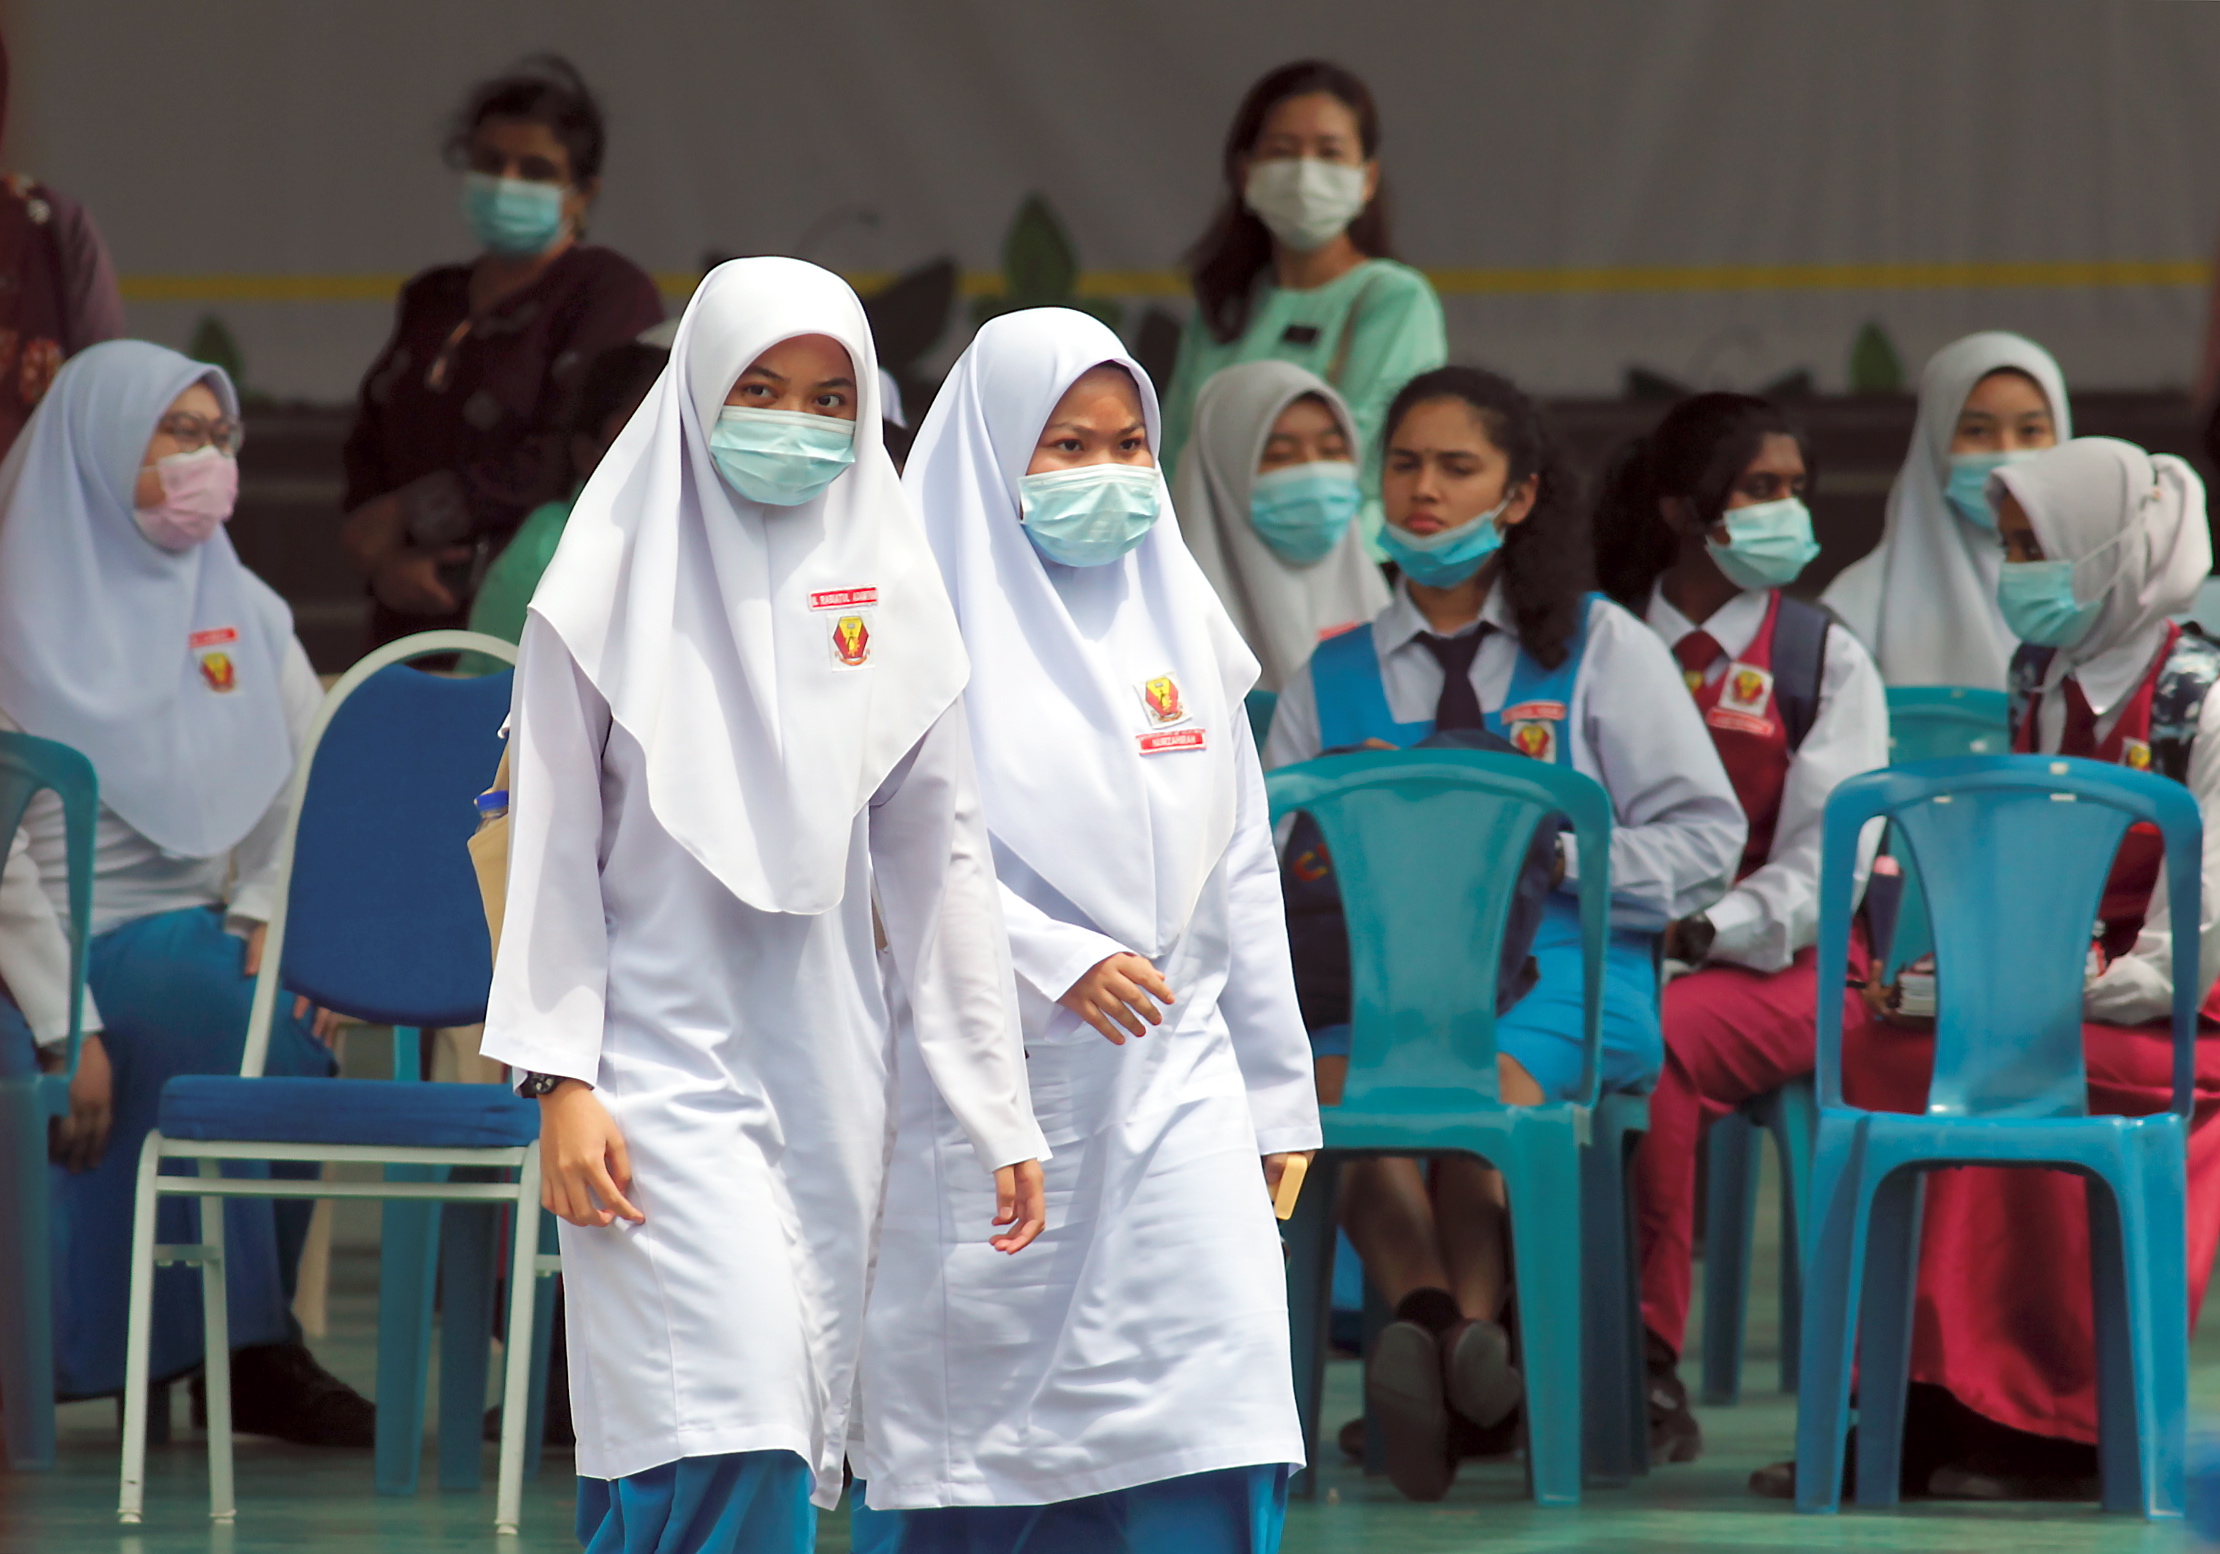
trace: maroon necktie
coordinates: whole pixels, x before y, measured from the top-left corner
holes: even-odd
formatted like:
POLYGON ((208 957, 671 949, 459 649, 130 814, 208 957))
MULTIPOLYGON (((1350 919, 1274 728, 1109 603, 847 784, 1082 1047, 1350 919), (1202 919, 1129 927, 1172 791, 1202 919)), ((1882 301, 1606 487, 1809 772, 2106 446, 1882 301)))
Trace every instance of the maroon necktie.
POLYGON ((1695 630, 1682 637, 1671 650, 1683 670, 1683 679, 1692 694, 1701 690, 1711 666, 1723 653, 1723 648, 1707 631, 1695 630))
POLYGON ((2076 679, 2069 677, 2063 683, 2066 704, 2063 734, 2058 754, 2092 758, 2097 754, 2096 716, 2076 679))

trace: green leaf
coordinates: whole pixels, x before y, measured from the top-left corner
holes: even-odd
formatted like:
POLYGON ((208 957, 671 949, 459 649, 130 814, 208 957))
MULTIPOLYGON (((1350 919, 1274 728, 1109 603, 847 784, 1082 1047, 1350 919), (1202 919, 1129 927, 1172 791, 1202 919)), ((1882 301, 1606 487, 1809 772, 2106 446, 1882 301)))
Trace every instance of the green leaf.
POLYGON ((1007 284, 1006 295, 1014 306, 1033 306, 1066 302, 1073 297, 1079 267, 1076 252, 1065 228, 1046 201, 1038 195, 1029 195, 1021 206, 1005 239, 1004 268, 1007 284))
POLYGON ((185 354, 192 359, 221 368, 231 379, 235 387, 243 386, 244 372, 243 355, 235 338, 220 317, 212 313, 203 316, 197 324, 185 354))
POLYGON ((1849 386, 1853 394, 1897 394, 1904 390, 1905 374, 1901 359, 1888 335, 1878 321, 1868 321, 1859 332, 1851 349, 1848 368, 1849 386))

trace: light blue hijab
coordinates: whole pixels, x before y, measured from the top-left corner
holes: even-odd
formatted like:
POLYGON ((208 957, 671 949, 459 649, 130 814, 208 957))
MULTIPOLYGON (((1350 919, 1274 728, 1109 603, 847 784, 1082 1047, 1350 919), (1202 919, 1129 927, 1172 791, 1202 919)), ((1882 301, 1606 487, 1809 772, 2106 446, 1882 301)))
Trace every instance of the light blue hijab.
POLYGON ((134 516, 134 487, 147 447, 169 405, 194 382, 207 382, 229 415, 237 415, 236 391, 223 371, 148 342, 121 340, 95 345, 65 363, 0 468, 0 708, 26 732, 73 746, 93 762, 104 803, 135 830, 173 856, 203 858, 226 853, 244 838, 283 789, 294 763, 278 678, 292 632, 291 612, 277 595, 243 566, 224 530, 183 554, 163 550, 143 535, 134 516))

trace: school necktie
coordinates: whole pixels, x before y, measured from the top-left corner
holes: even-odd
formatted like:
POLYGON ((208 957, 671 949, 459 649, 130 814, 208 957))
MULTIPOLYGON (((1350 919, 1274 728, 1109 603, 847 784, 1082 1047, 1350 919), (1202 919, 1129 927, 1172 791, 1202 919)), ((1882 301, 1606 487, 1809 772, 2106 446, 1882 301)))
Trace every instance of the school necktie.
POLYGON ((1725 651, 1707 631, 1695 630, 1682 637, 1671 649, 1682 669, 1683 679, 1692 694, 1701 690, 1711 666, 1725 651))
POLYGON ((1481 642, 1495 628, 1489 623, 1482 623, 1471 633, 1448 637, 1422 633, 1417 637, 1442 667, 1444 679, 1435 710, 1434 725, 1436 732, 1460 729, 1481 729, 1485 727, 1479 702, 1471 681, 1471 669, 1481 642))
POLYGON ((2069 677, 2062 682, 2065 699, 2065 719, 2059 754, 2068 756, 2095 757, 2098 746, 2096 731, 2097 717, 2076 679, 2069 677))

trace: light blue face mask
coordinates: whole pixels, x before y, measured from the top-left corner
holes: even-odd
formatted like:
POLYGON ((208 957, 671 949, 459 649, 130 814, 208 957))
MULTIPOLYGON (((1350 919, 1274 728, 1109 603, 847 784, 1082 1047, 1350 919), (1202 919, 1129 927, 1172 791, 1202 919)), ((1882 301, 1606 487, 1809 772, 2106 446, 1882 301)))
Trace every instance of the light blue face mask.
POLYGON ((1156 467, 1103 463, 1022 476, 1019 482, 1021 521, 1036 549, 1049 560, 1075 567, 1103 565, 1121 558, 1141 543, 1160 514, 1160 479, 1156 467))
POLYGON ((2077 603, 2074 591, 2074 563, 2065 559, 2003 563, 1996 593, 2005 624, 2024 642, 2055 648, 2069 648, 2085 637, 2102 606, 2102 598, 2087 604, 2077 603))
POLYGON ((561 209, 565 188, 542 182, 469 173, 464 178, 464 211, 475 236, 486 248, 504 255, 519 257, 541 254, 559 238, 565 225, 561 209))
POLYGON ((820 495, 854 460, 855 422, 806 412, 791 412, 728 405, 722 408, 709 438, 709 451, 721 475, 740 496, 770 506, 796 506, 820 495))
POLYGON ((1495 507, 1465 523, 1424 536, 1416 535, 1391 522, 1383 524, 1380 536, 1382 546, 1410 580, 1428 587, 1448 588, 1468 580, 1501 545, 1505 535, 1496 520, 1507 509, 1515 493, 1508 493, 1495 507))
POLYGON ((1273 470, 1256 478, 1252 486, 1250 517, 1258 536, 1282 559, 1297 566, 1315 565, 1336 547, 1362 503, 1354 464, 1344 461, 1312 463, 1273 470))
POLYGON ((1950 457, 1946 493, 1950 505, 1965 520, 1991 531, 1996 530, 1997 518, 1986 491, 1989 476, 2000 468, 2036 457, 2040 450, 2016 450, 2011 452, 1954 454, 1950 457))
POLYGON ((1708 555, 1728 579, 1744 590, 1777 588, 1792 582, 1821 551, 1813 535, 1810 511, 1802 501, 1794 497, 1726 509, 1721 516, 1728 529, 1728 543, 1723 546, 1707 537, 1705 544, 1708 555))

